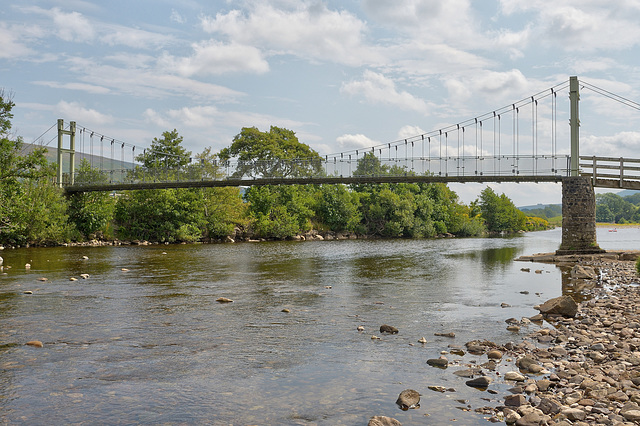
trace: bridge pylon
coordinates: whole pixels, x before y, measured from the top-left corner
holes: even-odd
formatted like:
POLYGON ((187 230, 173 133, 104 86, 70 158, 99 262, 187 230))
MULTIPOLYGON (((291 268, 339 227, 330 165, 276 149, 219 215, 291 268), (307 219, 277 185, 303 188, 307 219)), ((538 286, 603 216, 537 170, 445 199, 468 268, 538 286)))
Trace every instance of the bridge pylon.
POLYGON ((570 90, 569 94, 570 100, 570 127, 571 131, 570 135, 571 149, 570 176, 579 176, 579 130, 580 126, 579 113, 579 101, 580 97, 579 92, 579 82, 577 76, 570 76, 570 90))
POLYGON ((74 184, 75 160, 75 146, 76 124, 75 120, 70 122, 69 130, 64 130, 64 120, 59 118, 57 122, 58 132, 57 163, 57 182, 59 187, 63 188, 63 154, 68 153, 70 158, 69 181, 70 186, 74 184), (69 148, 63 148, 64 135, 70 135, 70 143, 69 148))

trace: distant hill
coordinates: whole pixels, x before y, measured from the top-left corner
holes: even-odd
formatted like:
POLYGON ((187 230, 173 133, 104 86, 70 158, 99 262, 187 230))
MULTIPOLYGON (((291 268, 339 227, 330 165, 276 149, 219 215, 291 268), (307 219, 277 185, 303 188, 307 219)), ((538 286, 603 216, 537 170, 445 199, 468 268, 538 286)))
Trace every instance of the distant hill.
POLYGON ((563 215, 562 214, 562 204, 538 204, 537 205, 517 207, 522 211, 529 216, 535 217, 539 217, 545 219, 549 219, 563 215))
MULTIPOLYGON (((75 169, 78 169, 82 160, 85 159, 90 163, 92 167, 103 171, 120 170, 127 170, 135 168, 135 163, 125 161, 115 160, 97 155, 93 155, 77 152, 75 153, 75 169)), ((47 152, 45 155, 48 161, 52 163, 57 163, 57 148, 53 147, 47 146, 47 152)), ((25 143, 24 142, 22 150, 23 153, 27 154, 40 145, 25 143)), ((70 155, 66 154, 63 157, 63 165, 68 171, 69 156, 70 155)))

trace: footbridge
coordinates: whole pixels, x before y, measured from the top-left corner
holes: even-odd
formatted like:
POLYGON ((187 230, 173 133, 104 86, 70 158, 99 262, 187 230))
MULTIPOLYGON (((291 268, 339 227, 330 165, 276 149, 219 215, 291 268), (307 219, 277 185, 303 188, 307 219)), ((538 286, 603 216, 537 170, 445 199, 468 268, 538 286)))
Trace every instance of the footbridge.
MULTIPOLYGON (((181 158, 182 167, 162 167, 144 168, 137 158, 152 151, 148 148, 124 142, 71 122, 58 121, 57 182, 69 194, 91 191, 119 191, 145 189, 304 184, 348 184, 426 182, 462 183, 517 182, 521 183, 560 182, 563 186, 563 239, 560 252, 599 252, 595 236, 595 202, 594 187, 640 189, 640 159, 583 155, 580 151, 580 90, 586 90, 614 101, 638 113, 640 104, 571 76, 567 81, 503 107, 440 129, 368 148, 341 152, 311 159, 275 159, 256 161, 241 161, 237 159, 212 159, 205 161, 181 158), (95 172, 82 174, 76 166, 84 158, 95 172)), ((166 159, 167 164, 176 164, 169 153, 154 153, 166 159)))

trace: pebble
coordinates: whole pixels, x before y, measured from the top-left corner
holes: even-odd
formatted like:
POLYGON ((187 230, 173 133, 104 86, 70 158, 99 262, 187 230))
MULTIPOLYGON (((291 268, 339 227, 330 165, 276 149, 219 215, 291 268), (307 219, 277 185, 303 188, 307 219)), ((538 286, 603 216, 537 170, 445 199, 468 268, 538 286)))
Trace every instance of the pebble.
POLYGON ((33 291, 27 290, 22 293, 25 294, 29 295, 33 294, 33 291))
POLYGON ((233 302, 233 300, 225 297, 220 297, 216 299, 217 302, 222 303, 229 303, 233 302))
POLYGON ((34 347, 41 348, 43 347, 43 343, 41 341, 37 340, 34 340, 26 342, 26 346, 27 345, 34 347))

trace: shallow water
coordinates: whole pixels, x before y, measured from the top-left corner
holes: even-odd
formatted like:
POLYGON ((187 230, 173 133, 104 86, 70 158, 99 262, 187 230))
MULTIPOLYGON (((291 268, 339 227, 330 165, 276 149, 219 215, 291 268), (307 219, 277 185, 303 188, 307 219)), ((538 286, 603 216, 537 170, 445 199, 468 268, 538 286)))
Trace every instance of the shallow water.
MULTIPOLYGON (((464 379, 451 374, 460 367, 452 366, 444 370, 428 366, 425 360, 436 357, 451 344, 461 345, 474 338, 486 338, 502 344, 519 337, 506 331, 505 318, 535 315, 532 306, 562 293, 561 271, 552 265, 512 262, 519 255, 554 251, 560 244, 560 229, 509 238, 422 240, 290 242, 171 246, 20 249, 2 251, 6 275, 0 275, 0 422, 16 424, 139 423, 265 425, 363 425, 374 415, 390 415, 405 424, 487 424, 482 415, 464 410, 501 404, 505 384, 491 384, 498 396, 466 387, 464 379), (421 408, 403 412, 394 404, 398 394, 409 387, 422 393, 421 408), (383 323, 398 327, 401 333, 371 340, 383 323), (456 392, 432 392, 429 384, 455 388, 456 392), (36 339, 44 342, 44 348, 34 348, 23 343, 36 339), (455 332, 455 339, 433 336, 437 332, 455 332), (217 297, 233 298, 233 303, 219 304, 217 297), (429 341, 424 346, 416 341, 423 336, 429 341), (525 266, 531 267, 530 273, 520 271, 525 266)), ((602 248, 638 248, 640 229, 620 229, 614 234, 600 228, 598 238, 602 248)), ((482 357, 446 355, 451 362, 485 362, 482 357)))

